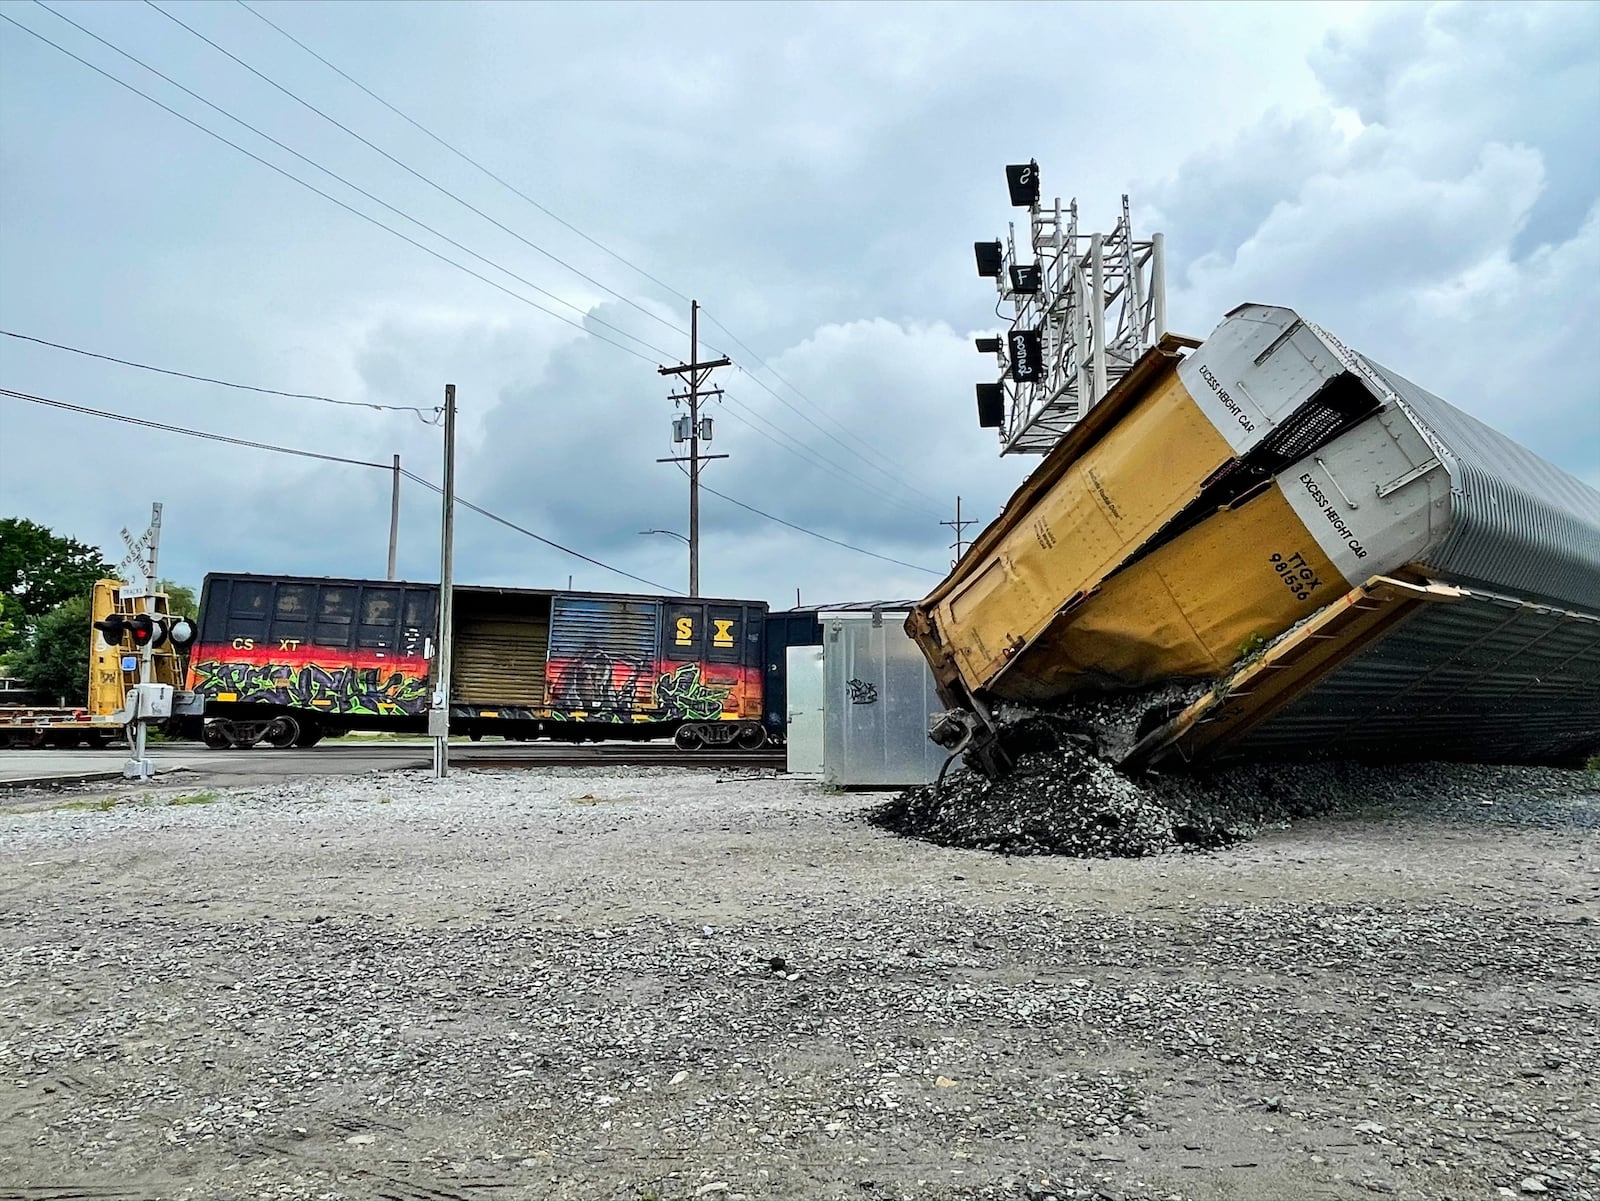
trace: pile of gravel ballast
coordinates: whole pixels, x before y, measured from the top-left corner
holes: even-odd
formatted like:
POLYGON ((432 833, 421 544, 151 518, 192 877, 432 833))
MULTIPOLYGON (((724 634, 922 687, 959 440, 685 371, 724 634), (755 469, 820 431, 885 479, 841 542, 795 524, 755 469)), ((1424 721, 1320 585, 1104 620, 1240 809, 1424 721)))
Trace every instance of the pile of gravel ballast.
POLYGON ((1237 837, 1224 823, 1181 813, 1075 742, 1054 751, 1032 751, 1019 757, 1014 771, 996 783, 969 769, 950 772, 942 783, 909 790, 869 813, 869 820, 895 832, 940 844, 1017 855, 1055 854, 1082 857, 1140 857, 1188 846, 1221 846, 1237 837))
POLYGON ((869 812, 866 819, 893 832, 942 845, 1016 855, 1059 855, 1089 858, 1134 857, 1225 846, 1292 819, 1358 810, 1371 815, 1593 829, 1600 821, 1600 805, 1586 802, 1548 812, 1549 797, 1596 796, 1594 781, 1579 772, 1542 768, 1440 763, 1361 765, 1339 761, 1241 766, 1208 774, 1174 774, 1129 778, 1089 748, 1091 741, 1069 738, 1038 740, 1016 758, 1015 770, 996 783, 966 768, 949 772, 941 784, 911 789, 869 812))

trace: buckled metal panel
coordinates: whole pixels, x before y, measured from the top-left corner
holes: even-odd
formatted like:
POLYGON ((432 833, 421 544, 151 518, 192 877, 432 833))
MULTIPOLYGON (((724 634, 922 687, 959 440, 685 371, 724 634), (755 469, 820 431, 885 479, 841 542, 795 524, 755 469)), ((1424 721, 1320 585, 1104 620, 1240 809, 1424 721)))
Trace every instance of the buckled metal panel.
POLYGON ((1600 746, 1600 617, 1482 592, 1470 592, 1454 603, 1428 604, 1377 643, 1338 666, 1289 705, 1219 752, 1227 758, 1294 758, 1340 756, 1362 759, 1436 758, 1511 762, 1559 759, 1600 746))

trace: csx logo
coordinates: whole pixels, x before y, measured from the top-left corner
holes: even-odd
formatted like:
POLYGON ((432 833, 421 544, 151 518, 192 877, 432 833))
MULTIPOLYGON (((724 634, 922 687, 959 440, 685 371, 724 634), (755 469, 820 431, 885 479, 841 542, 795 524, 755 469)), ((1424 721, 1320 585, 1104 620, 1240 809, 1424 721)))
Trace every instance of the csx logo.
MULTIPOLYGON (((718 648, 731 648, 735 646, 735 638, 733 630, 736 623, 734 619, 723 620, 713 619, 712 645, 718 648)), ((690 617, 678 617, 675 623, 675 646, 692 646, 695 638, 694 619, 690 617)))

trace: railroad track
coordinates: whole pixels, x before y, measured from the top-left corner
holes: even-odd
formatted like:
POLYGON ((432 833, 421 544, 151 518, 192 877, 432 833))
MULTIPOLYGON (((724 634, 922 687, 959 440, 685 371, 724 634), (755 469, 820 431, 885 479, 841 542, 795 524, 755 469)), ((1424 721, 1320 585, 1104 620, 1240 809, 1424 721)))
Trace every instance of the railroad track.
POLYGON ((535 755, 519 755, 471 753, 458 754, 452 749, 451 762, 453 767, 472 770, 516 770, 556 766, 567 767, 641 767, 652 766, 703 769, 785 769, 786 757, 784 751, 684 751, 673 748, 631 748, 601 754, 590 751, 548 751, 535 755))

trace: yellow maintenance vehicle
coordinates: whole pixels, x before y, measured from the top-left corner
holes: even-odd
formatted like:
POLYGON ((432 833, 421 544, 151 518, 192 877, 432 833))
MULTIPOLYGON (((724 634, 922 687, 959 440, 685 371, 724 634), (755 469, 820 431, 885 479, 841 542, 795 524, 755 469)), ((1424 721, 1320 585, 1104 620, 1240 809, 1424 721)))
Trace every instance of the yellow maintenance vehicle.
POLYGON ((1564 761, 1600 747, 1600 492, 1361 354, 1287 308, 1249 304, 1233 311, 1205 342, 1165 338, 1065 435, 908 622, 952 711, 935 724, 934 739, 994 772, 1006 766, 996 738, 1006 706, 1048 708, 1088 694, 1129 693, 1181 681, 1204 686, 1190 705, 1147 713, 1129 765, 1208 759, 1316 756, 1564 761))
POLYGON ((0 706, 0 746, 68 748, 84 744, 96 748, 124 738, 128 690, 140 682, 142 649, 150 645, 151 682, 182 689, 185 673, 184 653, 193 639, 193 622, 169 612, 166 594, 155 594, 152 610, 147 612, 141 599, 122 596, 128 585, 119 580, 101 579, 93 587, 88 635, 90 651, 88 695, 84 707, 0 706))

